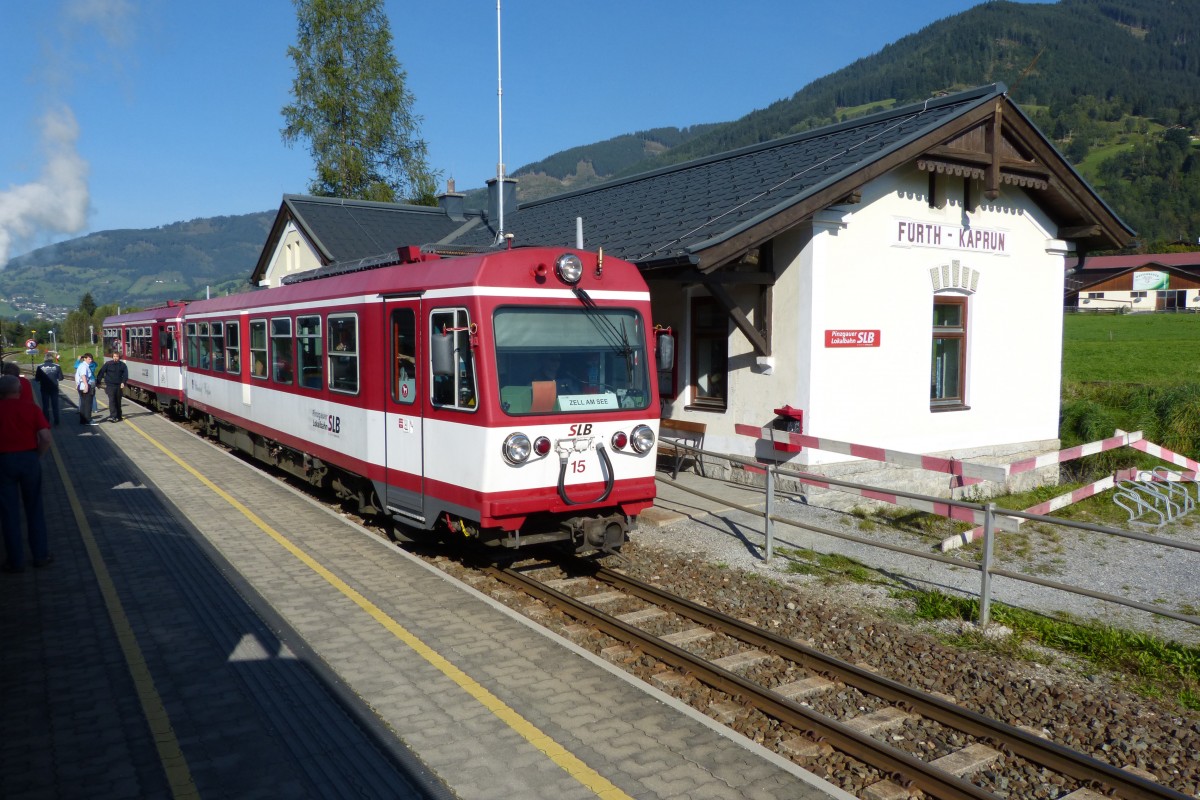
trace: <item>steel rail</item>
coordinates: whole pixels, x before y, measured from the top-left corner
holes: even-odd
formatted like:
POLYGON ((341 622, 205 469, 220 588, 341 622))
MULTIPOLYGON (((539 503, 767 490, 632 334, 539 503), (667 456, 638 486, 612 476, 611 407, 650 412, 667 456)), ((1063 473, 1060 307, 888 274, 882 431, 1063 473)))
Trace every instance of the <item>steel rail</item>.
POLYGON ((945 800, 998 800, 996 795, 857 731, 831 718, 823 716, 736 674, 717 666, 539 582, 514 570, 493 568, 492 575, 519 590, 557 606, 574 618, 586 621, 618 640, 637 647, 659 659, 694 676, 702 682, 731 695, 750 697, 754 705, 766 714, 834 745, 843 752, 877 769, 906 786, 915 786, 933 797, 945 800))
POLYGON ((745 643, 771 651, 783 658, 802 664, 809 669, 835 678, 866 693, 900 705, 942 724, 988 742, 1004 750, 1088 784, 1101 784, 1117 791, 1116 796, 1130 800, 1189 800, 1189 796, 1059 744, 879 675, 683 598, 610 569, 598 567, 592 577, 653 604, 667 607, 697 622, 719 628, 745 643))

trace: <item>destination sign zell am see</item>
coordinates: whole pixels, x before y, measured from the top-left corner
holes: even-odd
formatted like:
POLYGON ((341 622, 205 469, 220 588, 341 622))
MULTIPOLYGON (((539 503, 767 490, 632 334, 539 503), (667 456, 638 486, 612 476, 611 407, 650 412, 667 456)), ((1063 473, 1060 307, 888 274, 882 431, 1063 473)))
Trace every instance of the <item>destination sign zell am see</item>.
POLYGON ((880 347, 880 330, 826 329, 825 334, 825 347, 880 347))

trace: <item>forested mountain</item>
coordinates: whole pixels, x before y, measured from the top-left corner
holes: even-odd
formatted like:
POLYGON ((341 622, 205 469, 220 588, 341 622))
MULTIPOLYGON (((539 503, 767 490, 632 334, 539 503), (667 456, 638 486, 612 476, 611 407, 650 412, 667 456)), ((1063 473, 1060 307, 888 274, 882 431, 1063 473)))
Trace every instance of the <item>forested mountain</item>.
MULTIPOLYGON (((566 150, 514 171, 520 200, 529 200, 814 128, 881 108, 995 82, 1006 83, 1014 99, 1138 235, 1142 250, 1160 250, 1174 242, 1198 243, 1200 223, 1200 0, 1064 0, 1050 5, 993 1, 937 22, 800 89, 792 96, 730 123, 644 131, 566 150)), ((244 285, 262 246, 273 213, 178 223, 146 231, 106 231, 15 258, 0 274, 0 315, 13 313, 3 302, 18 294, 33 295, 52 306, 73 306, 84 291, 92 290, 97 301, 147 304, 165 299, 203 296, 205 285, 221 290, 244 285)), ((483 207, 483 190, 468 191, 468 205, 483 207)))
POLYGON ((0 273, 0 316, 12 316, 19 313, 59 316, 58 311, 76 307, 84 294, 90 292, 98 304, 151 305, 174 299, 202 298, 207 290, 218 293, 244 288, 275 217, 275 210, 253 214, 199 219, 147 229, 128 229, 104 231, 38 249, 12 260, 0 273))

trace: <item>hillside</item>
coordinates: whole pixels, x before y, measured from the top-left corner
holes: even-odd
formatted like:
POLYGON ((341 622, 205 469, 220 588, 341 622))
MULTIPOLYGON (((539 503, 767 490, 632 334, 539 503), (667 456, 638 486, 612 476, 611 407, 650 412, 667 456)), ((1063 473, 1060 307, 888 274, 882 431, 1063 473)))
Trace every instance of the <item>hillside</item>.
POLYGON ((59 311, 76 307, 83 294, 90 291, 98 305, 113 303, 144 306, 171 300, 203 297, 207 289, 217 294, 244 288, 274 219, 275 210, 252 214, 199 219, 142 230, 128 229, 104 231, 38 249, 10 261, 0 273, 0 315, 9 316, 25 313, 60 316, 59 311))
MULTIPOLYGON (((1007 84, 1013 97, 1125 221, 1138 231, 1142 249, 1159 250, 1173 242, 1196 243, 1200 233, 1200 20, 1195 0, 1066 0, 1051 5, 993 1, 937 22, 800 89, 792 96, 729 123, 646 130, 566 150, 515 170, 519 200, 528 201, 825 125, 882 107, 921 100, 935 94, 1001 81, 1007 84)), ((13 260, 0 274, 0 316, 35 309, 34 303, 72 308, 84 290, 92 290, 97 303, 120 302, 142 305, 167 299, 202 296, 207 285, 220 292, 243 286, 260 250, 273 214, 267 213, 178 223, 146 231, 107 231, 39 250, 13 260)), ((469 206, 479 208, 487 202, 483 189, 467 191, 469 206)))

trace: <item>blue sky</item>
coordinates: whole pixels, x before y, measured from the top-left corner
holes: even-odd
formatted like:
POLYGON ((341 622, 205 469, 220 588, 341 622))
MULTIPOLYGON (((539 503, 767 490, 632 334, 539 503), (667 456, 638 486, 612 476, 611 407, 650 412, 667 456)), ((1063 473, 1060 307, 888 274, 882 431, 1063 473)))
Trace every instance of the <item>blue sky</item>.
MULTIPOLYGON (((295 9, 291 0, 0 0, 0 102, 6 122, 0 148, 0 261, 54 241, 113 228, 147 228, 195 218, 277 209, 283 193, 306 193, 312 161, 303 143, 289 149, 280 141, 281 108, 289 101, 293 67, 285 52, 296 39, 295 9)), ((509 172, 559 151, 637 130, 731 120, 790 95, 807 84, 937 20, 978 5, 981 0, 851 0, 838 6, 802 0, 505 0, 502 7, 504 159, 509 172)), ((433 165, 462 189, 478 187, 497 172, 496 3, 491 0, 385 0, 398 59, 405 68, 433 165)))

